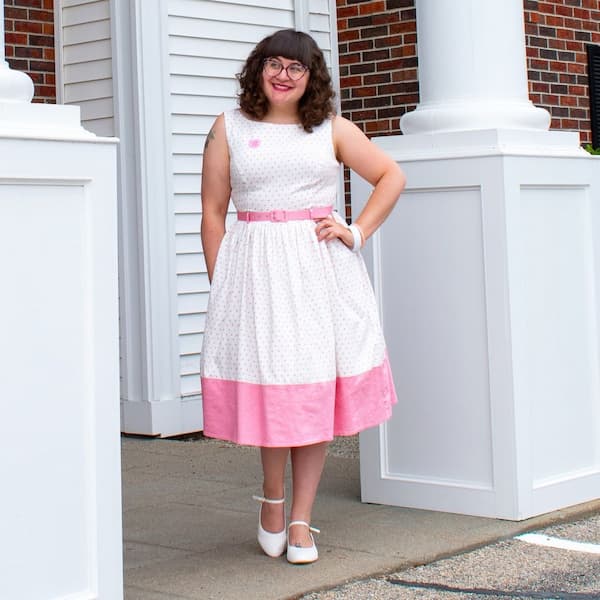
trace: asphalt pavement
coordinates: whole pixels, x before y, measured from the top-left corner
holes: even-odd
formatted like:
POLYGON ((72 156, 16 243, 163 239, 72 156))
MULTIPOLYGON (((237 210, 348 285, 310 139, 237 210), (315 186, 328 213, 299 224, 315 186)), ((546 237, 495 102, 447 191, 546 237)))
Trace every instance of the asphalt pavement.
POLYGON ((419 567, 405 569, 383 576, 366 579, 325 591, 303 595, 301 600, 413 600, 500 600, 508 598, 524 600, 596 600, 600 598, 600 515, 596 515, 572 523, 558 525, 516 536, 467 553, 463 553, 419 567))

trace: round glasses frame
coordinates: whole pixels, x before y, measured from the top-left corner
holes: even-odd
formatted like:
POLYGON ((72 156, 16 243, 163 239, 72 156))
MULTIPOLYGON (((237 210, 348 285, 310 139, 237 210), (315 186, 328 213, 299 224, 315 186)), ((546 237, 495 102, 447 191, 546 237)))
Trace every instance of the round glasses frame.
POLYGON ((298 62, 294 62, 286 67, 278 60, 273 58, 266 58, 263 62, 263 71, 269 76, 278 76, 284 69, 289 79, 295 81, 299 80, 309 71, 308 67, 298 62))

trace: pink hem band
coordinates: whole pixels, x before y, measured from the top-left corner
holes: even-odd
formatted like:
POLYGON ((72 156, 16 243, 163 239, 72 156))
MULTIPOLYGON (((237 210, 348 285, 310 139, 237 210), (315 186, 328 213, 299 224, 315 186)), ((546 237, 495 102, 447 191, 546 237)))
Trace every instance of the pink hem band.
POLYGON ((308 220, 321 219, 327 217, 332 213, 333 207, 329 206, 295 210, 277 210, 261 212, 262 211, 237 211, 238 220, 248 222, 261 221, 284 222, 295 220, 308 220))
POLYGON ((307 384, 283 385, 265 385, 236 381, 202 377, 204 424, 204 435, 246 445, 272 447, 294 447, 331 440, 335 436, 351 435, 385 421, 391 416, 392 408, 397 400, 387 356, 382 364, 364 373, 348 377, 338 377, 335 381, 307 384))

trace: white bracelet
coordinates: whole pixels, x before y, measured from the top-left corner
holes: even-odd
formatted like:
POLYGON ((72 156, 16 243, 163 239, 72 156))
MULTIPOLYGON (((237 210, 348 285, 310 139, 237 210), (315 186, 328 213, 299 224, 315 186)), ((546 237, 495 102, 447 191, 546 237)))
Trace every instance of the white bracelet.
POLYGON ((347 226, 353 236, 353 244, 352 251, 356 253, 361 249, 363 239, 360 229, 354 224, 350 224, 352 225, 347 226))

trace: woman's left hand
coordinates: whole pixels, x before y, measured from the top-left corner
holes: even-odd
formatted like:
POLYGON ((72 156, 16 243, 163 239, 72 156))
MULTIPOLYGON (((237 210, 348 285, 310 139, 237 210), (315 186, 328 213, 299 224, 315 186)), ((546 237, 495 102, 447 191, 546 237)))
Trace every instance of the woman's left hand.
POLYGON ((333 216, 329 216, 318 221, 316 227, 316 232, 318 240, 327 242, 337 238, 341 240, 347 247, 351 249, 354 243, 354 238, 351 232, 344 223, 338 221, 333 216))

